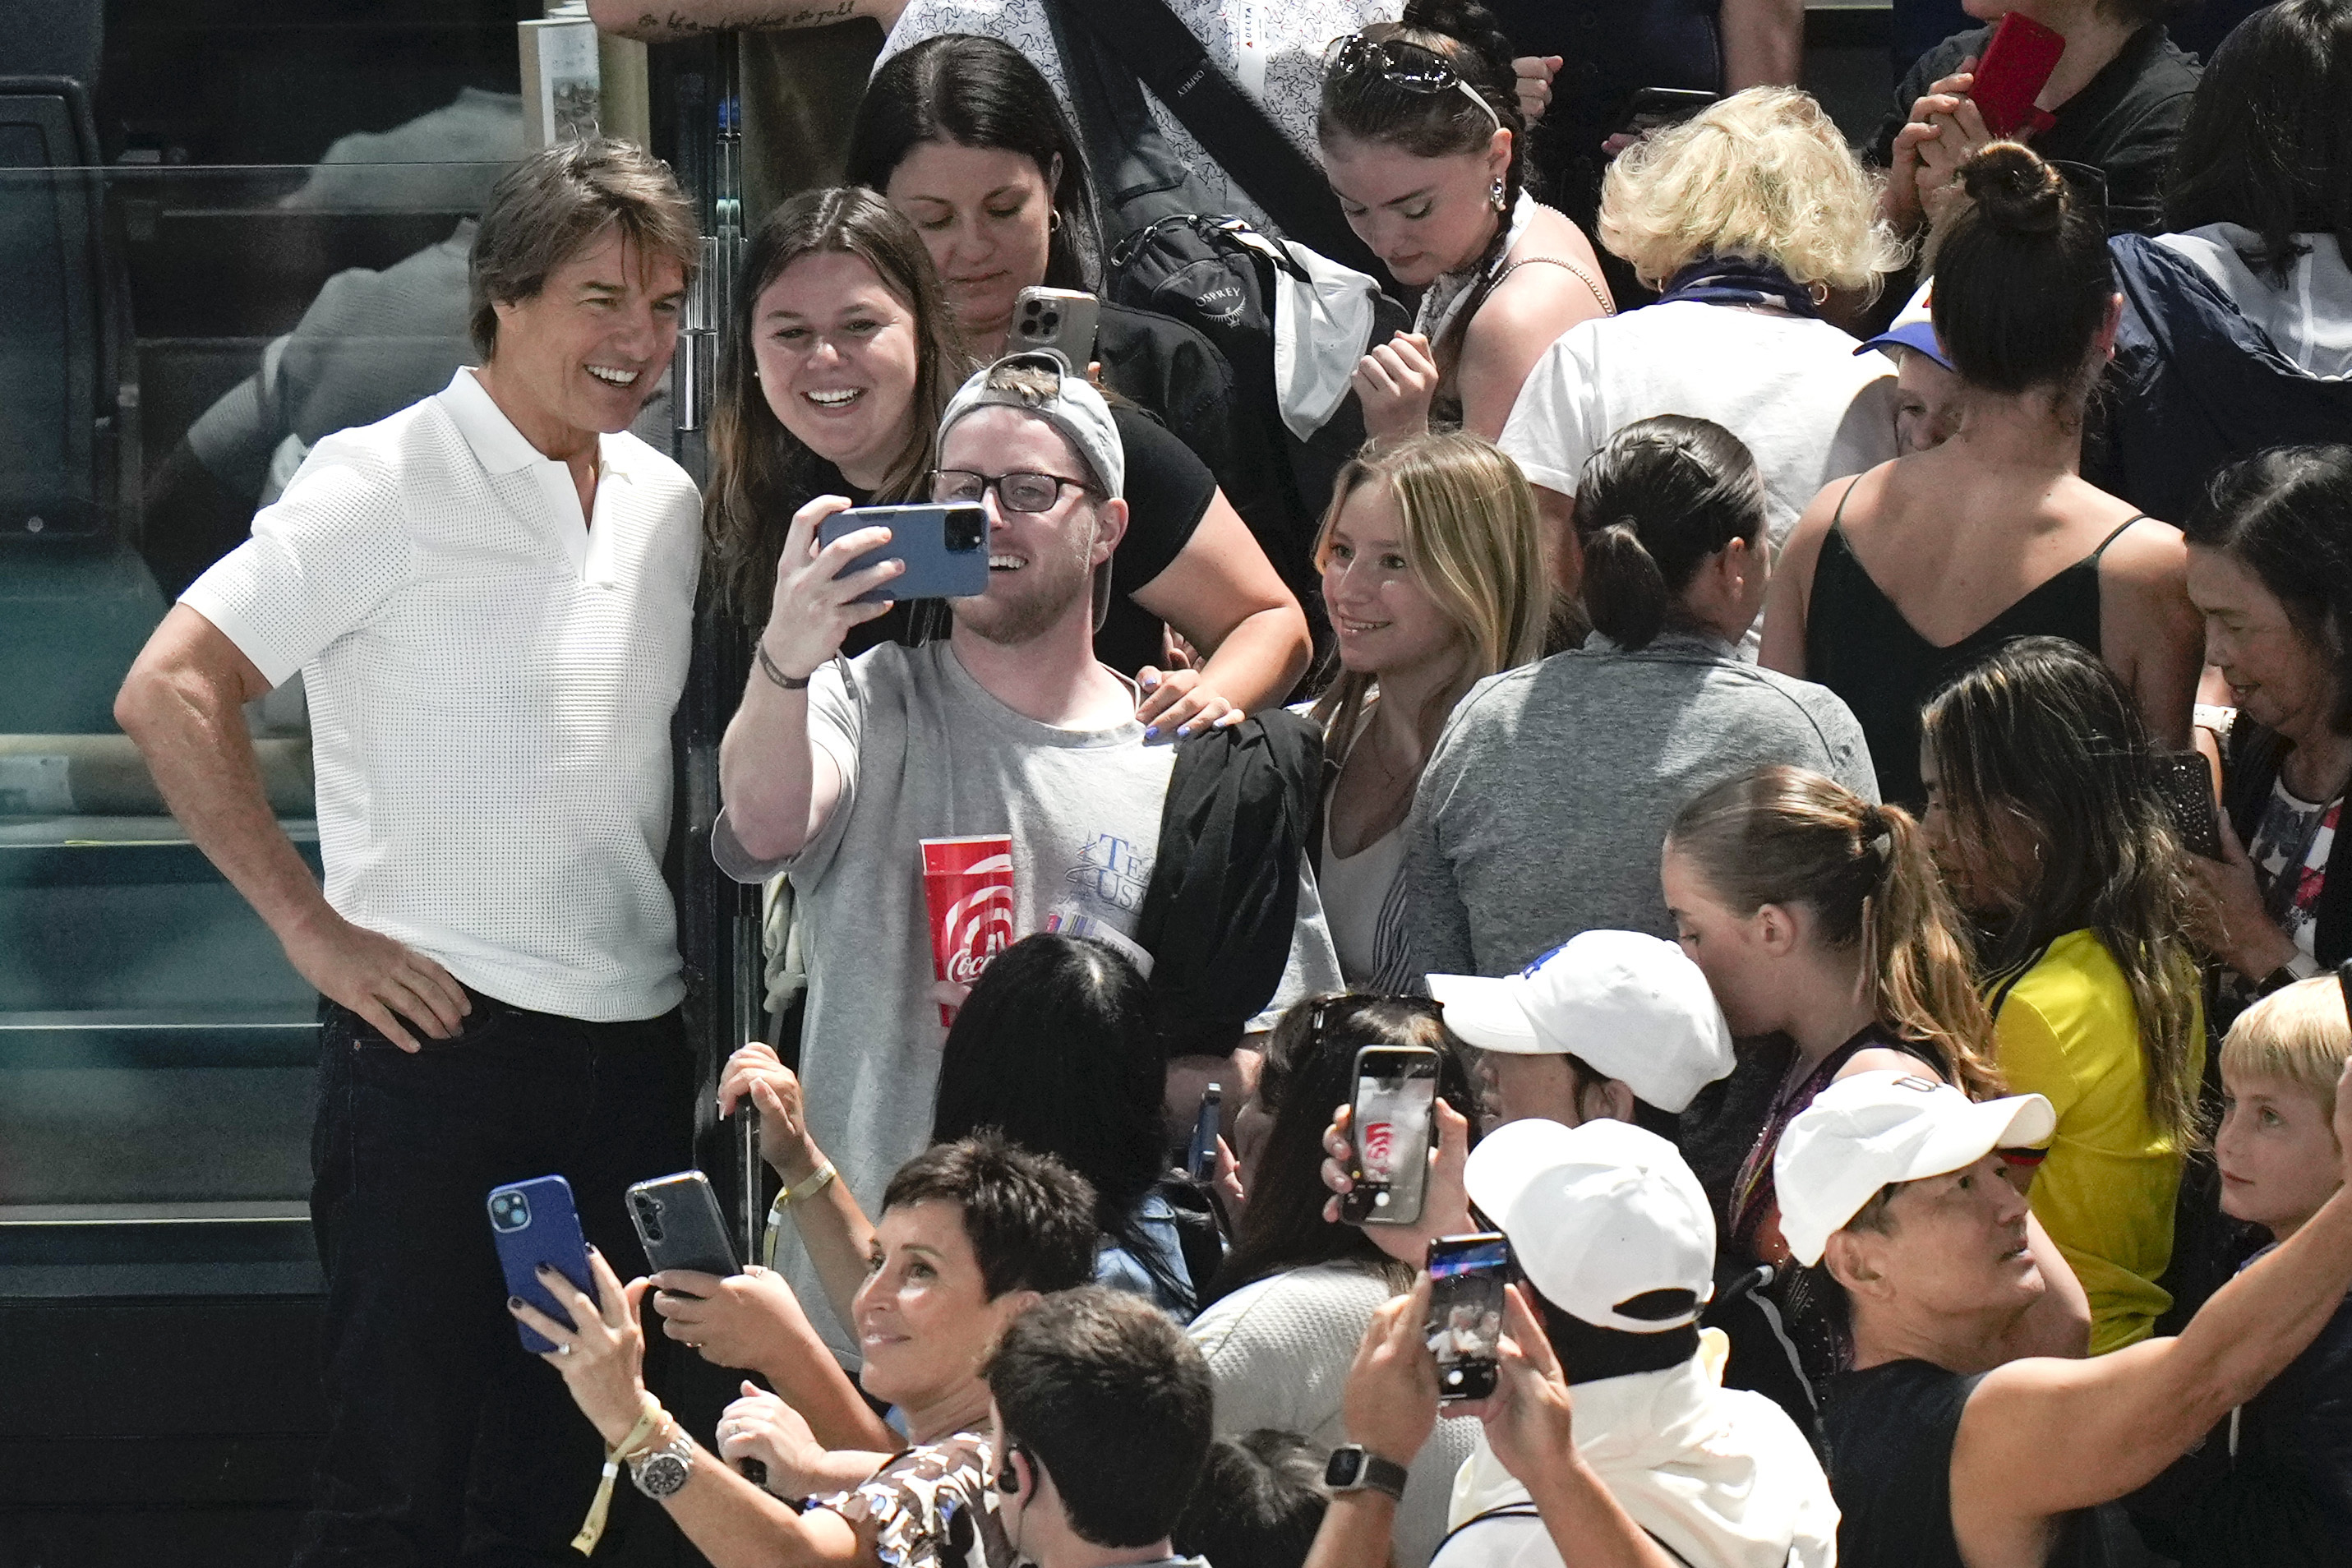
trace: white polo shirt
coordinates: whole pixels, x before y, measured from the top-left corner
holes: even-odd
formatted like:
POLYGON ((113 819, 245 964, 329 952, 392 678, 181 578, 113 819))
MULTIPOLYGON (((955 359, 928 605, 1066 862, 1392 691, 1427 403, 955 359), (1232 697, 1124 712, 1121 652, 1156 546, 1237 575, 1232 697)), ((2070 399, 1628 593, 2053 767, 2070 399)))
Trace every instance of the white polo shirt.
POLYGON ((326 899, 341 916, 432 956, 468 986, 514 1005, 597 1022, 664 1014, 683 996, 672 900, 660 871, 671 797, 670 722, 688 672, 698 558, 698 493, 678 465, 627 434, 603 436, 593 526, 586 525, 568 468, 531 447, 466 368, 444 390, 375 425, 323 437, 278 502, 256 516, 252 538, 207 571, 181 599, 226 634, 274 686, 302 670, 309 700, 326 899))

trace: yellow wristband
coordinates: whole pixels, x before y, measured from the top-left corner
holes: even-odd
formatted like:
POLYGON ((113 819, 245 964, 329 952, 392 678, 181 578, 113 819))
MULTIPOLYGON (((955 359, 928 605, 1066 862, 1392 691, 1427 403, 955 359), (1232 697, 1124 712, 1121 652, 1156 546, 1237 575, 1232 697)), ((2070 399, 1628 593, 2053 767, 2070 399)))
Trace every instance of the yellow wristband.
POLYGON ((583 1556, 593 1554, 606 1525, 612 1496, 621 1464, 646 1447, 665 1419, 666 1412, 650 1391, 642 1393, 643 1408, 640 1417, 618 1445, 607 1449, 601 1479, 583 1524, 570 1544, 583 1556))
POLYGON ((793 1207, 821 1191, 836 1177, 836 1168, 828 1159, 820 1168, 803 1183, 784 1188, 778 1195, 774 1206, 779 1212, 793 1207))

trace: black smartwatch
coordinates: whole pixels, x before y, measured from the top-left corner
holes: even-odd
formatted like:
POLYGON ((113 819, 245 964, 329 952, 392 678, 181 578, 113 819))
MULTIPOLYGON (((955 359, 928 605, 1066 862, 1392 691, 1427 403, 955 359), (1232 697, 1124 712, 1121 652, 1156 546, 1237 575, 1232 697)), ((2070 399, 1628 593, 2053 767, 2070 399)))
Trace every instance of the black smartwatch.
POLYGON ((1401 1502, 1408 1479, 1407 1468, 1351 1443, 1334 1449, 1328 1460, 1324 1482, 1332 1493, 1368 1489, 1380 1490, 1401 1502))

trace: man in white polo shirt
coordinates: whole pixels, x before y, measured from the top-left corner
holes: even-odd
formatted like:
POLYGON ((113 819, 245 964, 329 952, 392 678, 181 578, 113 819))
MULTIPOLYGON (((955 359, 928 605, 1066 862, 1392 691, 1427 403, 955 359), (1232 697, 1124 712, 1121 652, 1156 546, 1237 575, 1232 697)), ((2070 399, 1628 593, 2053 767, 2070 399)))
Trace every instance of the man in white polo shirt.
POLYGON ((485 363, 389 420, 324 437, 247 542, 192 584, 131 670, 116 709, 189 836, 252 904, 325 1001, 311 1211, 329 1284, 328 1436, 299 1563, 561 1562, 597 1479, 597 1448, 559 1384, 515 1342, 483 1205, 493 1184, 561 1172, 570 1181, 587 1236, 626 1278, 641 1262, 622 1207, 625 1184, 690 1162, 692 1066, 676 1012, 684 990, 662 860, 669 820, 671 717, 687 675, 698 547, 697 491, 681 468, 625 432, 666 373, 698 239, 691 208, 666 168, 633 144, 597 141, 547 150, 507 174, 482 219, 471 264, 472 327, 485 363), (316 883, 265 802, 240 708, 299 671, 310 700, 325 888, 316 883))

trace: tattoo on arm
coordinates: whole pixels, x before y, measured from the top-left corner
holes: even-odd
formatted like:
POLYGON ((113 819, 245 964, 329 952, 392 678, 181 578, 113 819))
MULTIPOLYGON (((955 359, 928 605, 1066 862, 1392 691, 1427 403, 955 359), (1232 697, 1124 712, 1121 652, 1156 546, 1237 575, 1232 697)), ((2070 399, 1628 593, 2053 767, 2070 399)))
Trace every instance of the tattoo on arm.
POLYGON ((781 5, 757 4, 756 0, 737 5, 730 16, 694 16, 674 9, 664 16, 649 10, 640 15, 637 30, 642 37, 675 39, 729 32, 740 28, 787 29, 814 26, 855 17, 858 0, 830 0, 826 3, 781 5))

